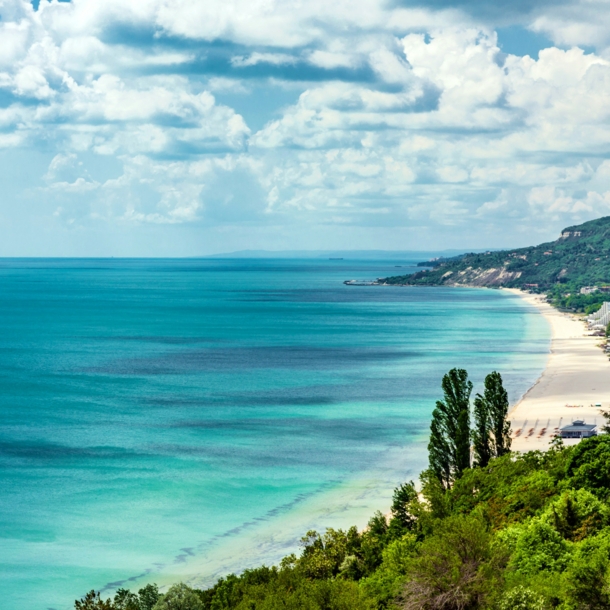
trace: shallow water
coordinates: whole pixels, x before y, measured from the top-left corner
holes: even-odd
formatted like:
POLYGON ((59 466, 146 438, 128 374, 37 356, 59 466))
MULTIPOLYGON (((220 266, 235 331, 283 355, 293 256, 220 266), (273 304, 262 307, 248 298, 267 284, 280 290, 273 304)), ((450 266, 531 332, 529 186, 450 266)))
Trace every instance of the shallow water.
POLYGON ((407 273, 406 261, 244 260, 0 260, 0 484, 0 581, 4 610, 65 609, 90 588, 137 587, 145 581, 197 576, 199 585, 226 570, 273 560, 296 548, 304 527, 363 525, 374 509, 386 510, 393 486, 425 468, 427 427, 443 374, 453 366, 465 367, 478 385, 493 368, 502 372, 513 400, 525 392, 545 366, 550 334, 545 319, 518 298, 502 291, 445 288, 347 287, 341 280, 407 273))

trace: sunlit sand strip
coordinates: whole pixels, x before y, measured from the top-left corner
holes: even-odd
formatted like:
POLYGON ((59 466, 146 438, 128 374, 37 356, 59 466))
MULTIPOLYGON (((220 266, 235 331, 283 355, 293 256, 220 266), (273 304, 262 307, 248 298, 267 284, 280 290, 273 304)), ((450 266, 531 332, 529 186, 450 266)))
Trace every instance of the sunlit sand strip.
MULTIPOLYGON (((600 405, 605 409, 610 409, 610 361, 599 346, 603 338, 590 336, 584 322, 575 316, 560 312, 544 301, 542 297, 515 290, 510 290, 540 310, 550 324, 552 333, 551 351, 545 370, 536 383, 510 411, 513 433, 512 450, 525 451, 547 448, 554 434, 563 426, 568 425, 574 420, 584 420, 588 423, 601 425, 603 420, 600 414, 600 405)), ((578 442, 569 440, 565 444, 578 442)))

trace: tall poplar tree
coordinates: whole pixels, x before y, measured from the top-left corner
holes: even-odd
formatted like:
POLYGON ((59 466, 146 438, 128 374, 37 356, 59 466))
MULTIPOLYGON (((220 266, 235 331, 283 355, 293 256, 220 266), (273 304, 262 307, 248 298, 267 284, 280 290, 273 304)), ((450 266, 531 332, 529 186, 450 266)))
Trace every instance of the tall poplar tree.
POLYGON ((510 452, 511 442, 511 425, 507 417, 509 406, 508 394, 506 390, 503 386, 502 378, 499 372, 494 371, 488 375, 485 380, 485 385, 484 396, 489 406, 489 411, 493 436, 495 447, 495 456, 499 457, 510 452))
POLYGON ((509 404, 507 392, 504 387, 500 373, 494 371, 486 376, 484 384, 484 395, 477 394, 475 398, 473 441, 476 465, 485 466, 492 457, 499 457, 509 452, 511 444, 510 429, 510 423, 507 419, 509 404))
POLYGON ((470 397, 472 390, 472 385, 465 370, 453 368, 443 377, 442 384, 444 400, 438 401, 432 415, 429 445, 428 444, 430 467, 445 488, 450 487, 453 481, 460 477, 463 471, 470 467, 470 397))
POLYGON ((474 401, 474 423, 472 436, 474 457, 474 464, 483 467, 487 465, 494 454, 494 442, 492 438, 492 424, 489 405, 488 401, 481 395, 477 394, 474 401))
POLYGON ((432 419, 430 429, 430 435, 428 447, 430 468, 446 490, 451 486, 452 475, 449 444, 446 438, 442 422, 444 417, 443 413, 437 407, 432 414, 432 419))

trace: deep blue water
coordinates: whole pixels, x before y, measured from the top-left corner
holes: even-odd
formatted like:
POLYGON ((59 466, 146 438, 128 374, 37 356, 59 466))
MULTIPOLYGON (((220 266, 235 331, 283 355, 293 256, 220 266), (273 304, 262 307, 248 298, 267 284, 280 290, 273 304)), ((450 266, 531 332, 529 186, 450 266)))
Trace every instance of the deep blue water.
POLYGON ((90 588, 104 589, 109 596, 118 584, 138 589, 146 581, 166 582, 183 578, 201 586, 215 575, 278 558, 296 549, 298 539, 309 527, 363 525, 375 509, 387 510, 393 486, 425 468, 427 427, 444 371, 456 365, 467 369, 476 385, 494 368, 502 372, 513 400, 526 391, 542 371, 548 350, 549 331, 544 320, 517 297, 501 291, 443 288, 347 287, 342 280, 406 273, 405 261, 254 260, 0 260, 0 583, 4 610, 66 609, 90 588))

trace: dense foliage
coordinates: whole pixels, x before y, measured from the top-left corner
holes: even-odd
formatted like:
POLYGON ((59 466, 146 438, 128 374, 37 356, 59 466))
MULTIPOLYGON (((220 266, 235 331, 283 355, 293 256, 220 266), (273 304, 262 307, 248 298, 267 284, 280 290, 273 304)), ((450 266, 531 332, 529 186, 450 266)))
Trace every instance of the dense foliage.
POLYGON ((442 378, 443 400, 438 400, 432 415, 428 448, 430 472, 436 477, 443 488, 449 488, 462 474, 468 468, 474 465, 486 466, 492 457, 499 457, 509 452, 511 444, 510 423, 507 418, 509 404, 507 391, 504 389, 501 374, 495 371, 486 376, 484 395, 477 394, 474 403, 474 425, 471 429, 471 410, 470 397, 473 386, 465 370, 454 368, 442 378))
POLYGON ((450 489, 444 489, 429 471, 422 475, 422 495, 417 494, 411 482, 396 489, 390 518, 375 513, 365 531, 329 529, 323 534, 311 531, 302 540, 301 554, 287 556, 278 567, 261 567, 221 579, 205 592, 177 584, 150 606, 150 597, 141 601, 145 589, 137 596, 121 589, 114 600, 93 599, 89 605, 76 605, 84 610, 281 610, 464 609, 582 610, 610 608, 610 436, 601 435, 566 449, 556 442, 547 452, 532 452, 522 455, 508 454, 490 460, 486 467, 467 468, 450 489))
MULTIPOLYGON (((363 531, 329 529, 323 534, 310 530, 301 540, 302 552, 285 557, 278 566, 256 568, 222 578, 208 590, 198 590, 179 582, 161 595, 156 585, 148 585, 135 593, 120 588, 113 599, 104 599, 94 590, 75 603, 75 610, 551 610, 588 610, 610 608, 610 434, 586 439, 575 447, 565 448, 557 437, 546 452, 510 454, 510 425, 507 420, 508 398, 498 371, 486 376, 483 395, 477 393, 474 403, 474 429, 470 428, 470 398, 473 386, 465 369, 450 370, 442 379, 443 400, 438 401, 432 417, 429 450, 430 468, 421 475, 421 494, 410 481, 395 489, 390 514, 375 513, 363 531)), ((610 432, 610 412, 601 411, 606 422, 601 431, 610 432)))
POLYGON ((389 284, 425 285, 462 284, 485 286, 524 288, 538 292, 547 292, 556 305, 578 311, 595 311, 604 300, 610 300, 610 294, 600 291, 589 294, 580 294, 580 288, 588 286, 597 286, 604 289, 610 281, 610 217, 605 217, 576 226, 566 228, 558 240, 531 247, 512 250, 465 254, 459 257, 432 262, 432 268, 409 275, 384 278, 383 282, 389 284))

